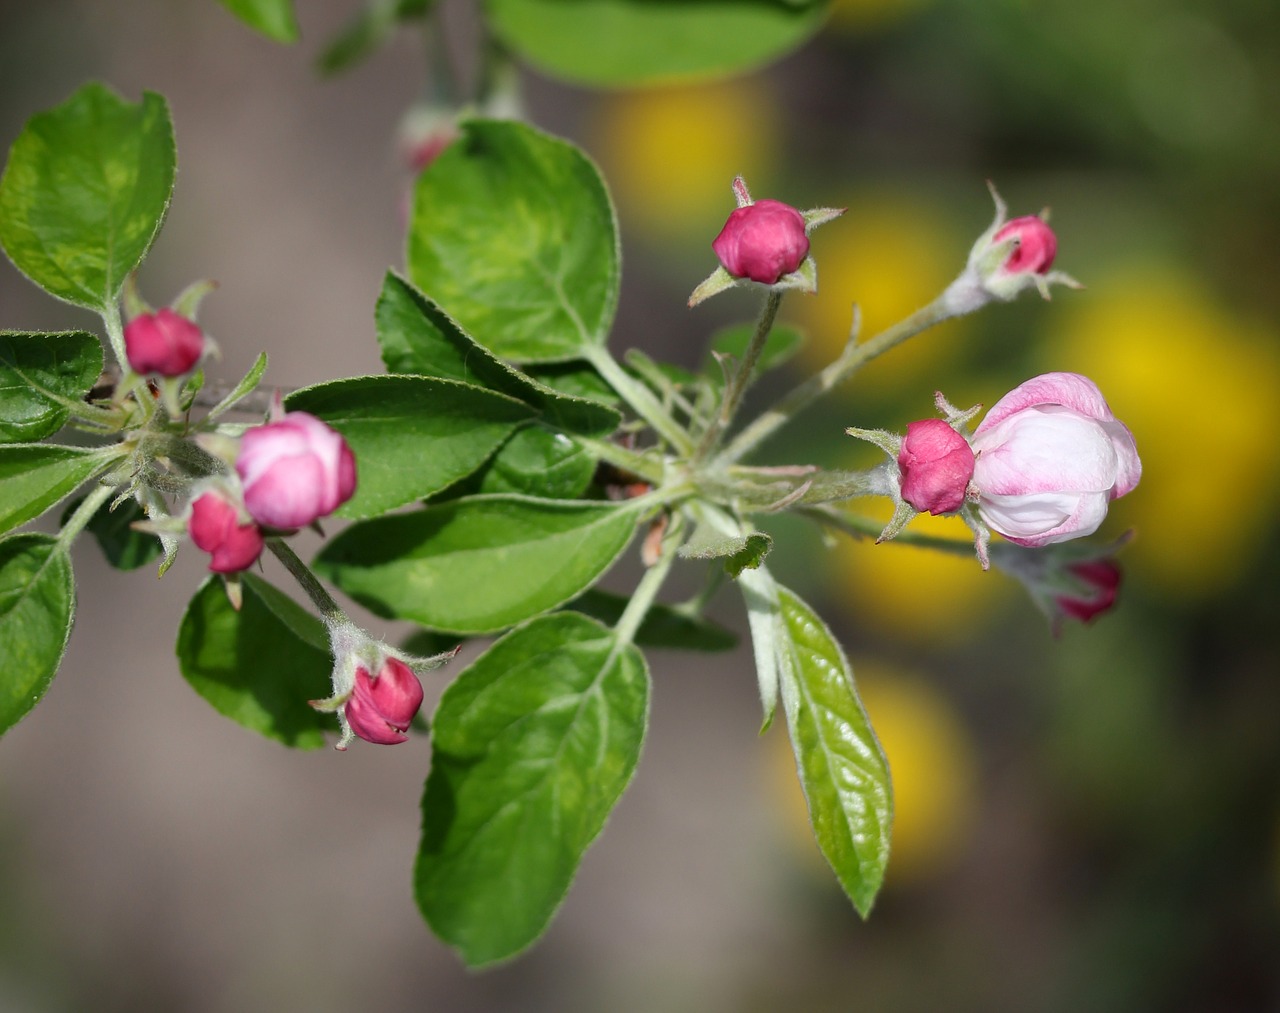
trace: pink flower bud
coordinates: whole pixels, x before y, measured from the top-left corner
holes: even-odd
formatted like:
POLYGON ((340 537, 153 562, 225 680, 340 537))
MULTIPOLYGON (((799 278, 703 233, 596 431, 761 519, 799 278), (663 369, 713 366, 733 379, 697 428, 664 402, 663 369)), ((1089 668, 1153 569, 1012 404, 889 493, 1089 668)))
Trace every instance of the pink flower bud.
POLYGON ((711 245, 724 268, 732 276, 771 285, 798 269, 808 253, 810 246, 803 215, 794 208, 782 202, 766 199, 739 207, 731 213, 724 227, 711 245))
POLYGON ((968 484, 974 472, 974 455, 966 440, 946 422, 940 419, 925 419, 908 424, 897 460, 901 476, 901 496, 916 510, 937 515, 956 511, 963 505, 968 484))
POLYGON ((255 520, 267 527, 286 530, 299 528, 331 513, 352 496, 356 486, 356 469, 354 456, 342 435, 311 415, 303 412, 290 412, 275 421, 248 430, 243 434, 236 461, 236 468, 242 480, 246 510, 255 520))
POLYGON ((366 741, 378 744, 396 744, 407 740, 406 731, 423 702, 424 692, 419 681, 408 665, 394 658, 387 658, 376 676, 371 677, 367 669, 361 665, 356 671, 354 687, 345 705, 345 716, 351 731, 366 741))
POLYGON ((199 496, 192 504, 188 525, 188 533, 196 546, 211 555, 209 569, 217 573, 232 573, 245 570, 257 560, 264 546, 263 536, 257 524, 252 522, 242 523, 237 507, 220 493, 210 491, 199 496))
POLYGON ((1115 418, 1094 382, 1075 373, 1048 373, 1025 382, 994 405, 975 432, 972 443, 976 458, 972 483, 981 517, 991 528, 1017 544, 1036 547, 1084 536, 1096 531, 1106 514, 1110 501, 1131 491, 1140 480, 1141 464, 1131 432, 1115 418))
POLYGON ((1062 593, 1055 596, 1054 601, 1058 609, 1064 616, 1084 623, 1109 610, 1115 602, 1121 578, 1121 569, 1111 558, 1098 558, 1070 564, 1066 569, 1077 589, 1069 593, 1062 593))
POLYGON ((996 232, 992 239, 994 245, 1010 239, 1016 239, 1018 243, 1001 267, 1002 272, 1008 274, 1019 273, 1048 274, 1058 250, 1056 236, 1046 222, 1038 216, 1031 215, 1013 219, 996 232))
POLYGON ((165 307, 153 313, 144 313, 135 317, 125 326, 124 335, 126 355, 130 366, 137 374, 156 374, 167 377, 181 376, 194 368, 204 351, 205 339, 203 332, 195 322, 165 307))

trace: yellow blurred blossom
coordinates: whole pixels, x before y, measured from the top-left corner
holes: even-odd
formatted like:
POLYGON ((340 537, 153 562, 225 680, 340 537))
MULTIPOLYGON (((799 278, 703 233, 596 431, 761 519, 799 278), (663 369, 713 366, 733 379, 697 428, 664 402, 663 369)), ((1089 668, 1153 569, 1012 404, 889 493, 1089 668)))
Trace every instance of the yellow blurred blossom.
MULTIPOLYGON (((826 577, 834 595, 849 603, 849 612, 879 630, 891 632, 913 642, 955 642, 970 639, 978 633, 984 617, 1011 594, 1012 582, 994 571, 983 571, 972 551, 955 555, 893 541, 876 545, 873 540, 840 537, 827 557, 826 577)), ((906 531, 937 537, 953 538, 970 547, 974 538, 959 517, 922 514, 911 520, 906 531)), ((854 501, 853 509, 886 522, 891 512, 887 499, 854 501)))
MULTIPOLYGON (((931 211, 918 195, 904 193, 864 192, 845 199, 823 197, 824 203, 849 207, 842 220, 824 234, 813 252, 818 265, 818 293, 812 298, 791 300, 786 312, 798 314, 811 337, 804 350, 810 366, 821 367, 837 356, 848 338, 854 302, 862 312, 861 340, 865 340, 896 323, 939 296, 963 266, 968 247, 964 241, 948 233, 944 213, 931 211)), ((936 385, 945 365, 955 359, 958 334, 967 323, 955 320, 916 337, 865 367, 867 378, 878 385, 902 385, 911 381, 936 385)))
POLYGON ((761 189, 770 172, 777 143, 777 107, 771 95, 752 79, 739 79, 729 83, 649 89, 611 96, 602 102, 594 131, 604 170, 629 227, 643 229, 659 236, 704 231, 709 242, 734 207, 730 186, 735 175, 742 174, 762 196, 771 196, 761 189))
POLYGON ((1125 555, 1153 589, 1192 600, 1227 587, 1254 558, 1253 542, 1272 528, 1280 491, 1280 462, 1272 440, 1280 366, 1275 334, 1212 299, 1195 280, 1167 267, 1120 272, 1096 284, 1066 307, 1042 358, 1054 368, 1078 371, 1096 380, 1117 416, 1133 430, 1144 468, 1141 484, 1131 495, 1113 505, 1108 530, 1136 527, 1137 536, 1125 555))

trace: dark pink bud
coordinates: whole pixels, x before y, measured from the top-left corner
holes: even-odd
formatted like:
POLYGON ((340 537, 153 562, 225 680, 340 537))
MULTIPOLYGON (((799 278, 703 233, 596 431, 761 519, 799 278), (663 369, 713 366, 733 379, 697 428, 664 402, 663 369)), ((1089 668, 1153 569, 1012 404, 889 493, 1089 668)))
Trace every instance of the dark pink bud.
POLYGON ((333 512, 353 495, 356 487, 356 469, 354 456, 342 435, 311 415, 301 412, 290 412, 275 421, 244 432, 235 465, 243 483, 245 507, 257 522, 267 527, 285 530, 303 527, 333 512))
POLYGON ((957 511, 964 502, 966 490, 974 471, 975 457, 967 441, 946 422, 940 419, 925 419, 908 424, 899 452, 898 463, 901 475, 901 493, 904 500, 916 510, 937 515, 957 511))
POLYGON ((1114 604, 1121 579, 1121 568, 1111 559, 1103 558, 1079 562, 1066 567, 1078 588, 1078 593, 1060 594, 1055 597, 1056 604, 1066 617, 1086 623, 1098 615, 1109 610, 1114 604))
POLYGON ((711 246, 729 275, 771 285, 798 269, 808 253, 810 246, 802 213, 785 203, 766 199, 737 208, 730 215, 724 227, 711 246))
POLYGON ((204 334, 195 322, 165 307, 153 313, 144 313, 134 318, 125 326, 124 335, 126 354, 130 367, 138 374, 156 374, 166 377, 180 376, 192 370, 202 355, 205 344, 204 334))
POLYGON ((424 692, 419 681, 408 665, 396 659, 388 658, 376 676, 372 677, 364 666, 357 667, 354 688, 345 705, 345 716, 352 731, 361 738, 376 744, 396 744, 407 740, 406 731, 423 702, 424 692))
POLYGON ((996 244, 1015 237, 1019 242, 1002 265, 1004 273, 1048 274, 1056 255, 1057 243, 1055 234, 1044 220, 1033 215, 1012 219, 994 234, 991 241, 996 244))
POLYGON ((241 523, 236 506, 218 492, 205 492, 193 502, 188 523, 188 532, 195 545, 211 555, 209 569, 217 573, 232 573, 245 570, 256 561, 264 546, 263 536, 255 522, 241 523))

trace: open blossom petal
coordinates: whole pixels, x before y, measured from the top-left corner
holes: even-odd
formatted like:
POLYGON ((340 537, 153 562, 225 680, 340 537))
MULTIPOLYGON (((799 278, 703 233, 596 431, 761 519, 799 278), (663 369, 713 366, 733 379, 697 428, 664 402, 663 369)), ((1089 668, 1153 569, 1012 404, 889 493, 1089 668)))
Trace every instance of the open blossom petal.
POLYGON ((1102 524, 1109 502, 1133 489, 1141 476, 1141 465, 1131 432, 1115 418, 1098 388, 1088 378, 1072 373, 1050 373, 1027 381, 998 401, 978 427, 971 443, 976 456, 972 487, 977 496, 979 513, 990 527, 1021 545, 1041 546, 1090 534, 1102 524))

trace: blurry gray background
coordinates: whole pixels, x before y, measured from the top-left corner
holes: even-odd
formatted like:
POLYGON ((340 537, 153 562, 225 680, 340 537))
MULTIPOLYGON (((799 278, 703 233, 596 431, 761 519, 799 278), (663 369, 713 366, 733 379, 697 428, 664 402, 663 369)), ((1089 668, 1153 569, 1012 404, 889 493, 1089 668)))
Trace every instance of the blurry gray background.
MULTIPOLYGON (((533 121, 583 142, 616 190, 625 244, 624 293, 613 343, 695 365, 710 327, 751 316, 752 300, 732 292, 691 313, 683 300, 714 265, 708 243, 730 209, 729 178, 744 172, 756 196, 851 208, 814 238, 823 291, 783 309, 815 337, 802 369, 824 364, 842 342, 856 297, 873 332, 929 299, 952 275, 991 214, 981 180, 996 178, 1016 215, 1053 201, 1062 267, 1090 285, 1047 306, 1032 298, 921 337, 768 449, 770 460, 874 461, 841 437, 844 425, 894 426, 928 414, 939 385, 958 403, 988 402, 1031 373, 1054 367, 1091 372, 1137 436, 1148 471, 1105 532, 1136 528, 1120 610, 1057 641, 1010 583, 971 564, 889 547, 825 546, 782 526, 775 568, 821 609, 848 649, 893 769, 899 808, 888 884, 869 923, 861 923, 809 842, 782 727, 758 739, 759 709, 749 652, 691 657, 653 651, 653 720, 639 771, 542 942, 511 965, 472 975, 426 929, 410 896, 428 742, 295 754, 216 715, 179 677, 172 642, 203 561, 186 551, 168 575, 112 573, 87 539, 75 550, 80 610, 67 658, 43 703, 0 741, 0 1010, 504 1010, 1234 1011, 1280 1009, 1280 699, 1276 679, 1277 342, 1279 17, 1268 5, 1184 0, 1129 7, 1102 0, 970 5, 950 0, 841 0, 830 28, 780 65, 730 84, 603 97, 527 74, 525 98, 533 121)), ((132 100, 149 88, 169 98, 180 152, 176 199, 139 283, 157 306, 198 277, 221 283, 200 314, 224 355, 210 372, 234 379, 266 348, 270 382, 292 386, 380 369, 371 317, 384 270, 400 264, 407 172, 396 133, 426 78, 419 40, 405 36, 348 76, 321 82, 311 68, 321 44, 356 10, 355 0, 298 0, 304 42, 287 49, 255 36, 211 0, 0 4, 0 145, 8 147, 26 119, 98 77, 132 100)), ((98 330, 98 320, 46 296, 0 262, 0 327, 98 330)), ((458 38, 469 37, 469 4, 448 5, 458 38)), ((731 594, 716 614, 742 632, 731 594)), ((432 706, 450 670, 427 682, 432 706)))

